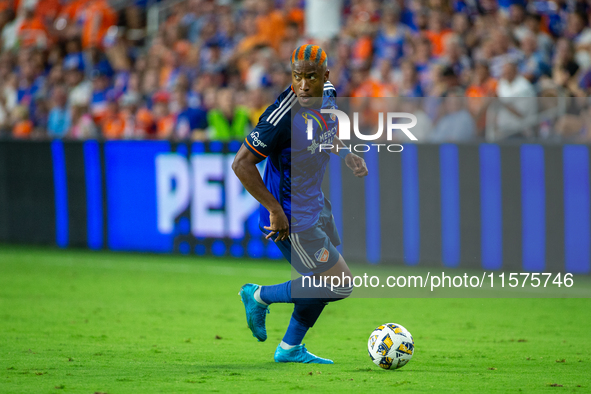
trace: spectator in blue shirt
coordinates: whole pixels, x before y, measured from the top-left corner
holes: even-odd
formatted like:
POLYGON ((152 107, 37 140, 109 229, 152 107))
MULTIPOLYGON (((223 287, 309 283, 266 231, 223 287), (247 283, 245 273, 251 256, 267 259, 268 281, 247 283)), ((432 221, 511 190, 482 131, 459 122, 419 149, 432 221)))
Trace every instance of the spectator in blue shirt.
POLYGON ((401 65, 401 82, 399 86, 399 95, 402 97, 422 97, 424 94, 418 79, 417 69, 413 62, 409 61, 404 61, 401 65))
POLYGON ((437 143, 454 142, 468 141, 476 138, 476 125, 472 116, 465 107, 464 100, 464 93, 462 89, 455 88, 444 94, 445 99, 442 107, 445 112, 444 116, 438 121, 431 135, 430 140, 437 143))
POLYGON ((519 72, 532 83, 535 83, 543 74, 550 75, 551 72, 550 67, 544 60, 544 56, 537 49, 537 39, 533 33, 528 33, 521 39, 521 49, 524 54, 524 59, 519 64, 519 72))
POLYGON ((90 112, 95 121, 100 122, 105 116, 107 109, 108 98, 110 94, 113 95, 109 72, 109 70, 101 67, 97 67, 92 71, 91 76, 93 85, 93 89, 90 101, 90 112))
POLYGON ((18 88, 17 93, 17 99, 18 103, 28 107, 30 113, 34 113, 34 99, 36 95, 42 91, 44 83, 44 79, 36 73, 36 71, 32 64, 28 63, 22 66, 20 71, 18 88))
POLYGON ((400 13, 398 7, 391 5, 386 5, 383 10, 382 23, 380 28, 377 32, 373 45, 375 53, 374 58, 374 64, 379 64, 381 60, 389 60, 393 66, 398 66, 400 61, 404 55, 404 48, 407 40, 410 36, 410 29, 404 25, 400 23, 400 13))
POLYGON ((71 115, 67 105, 67 96, 66 91, 62 86, 58 86, 53 90, 51 102, 53 105, 49 113, 47 125, 47 131, 50 138, 63 138, 69 132, 71 125, 71 115))
POLYGON ((81 44, 79 39, 74 38, 68 41, 66 45, 66 51, 67 53, 63 60, 63 65, 64 69, 74 69, 85 70, 86 63, 84 57, 84 55, 82 51, 81 44))
POLYGON ((200 139, 205 137, 205 130, 207 127, 206 111, 201 108, 192 108, 188 106, 187 95, 187 91, 182 89, 177 89, 175 92, 175 99, 178 106, 178 110, 174 134, 175 139, 183 140, 188 139, 193 136, 195 138, 200 139))

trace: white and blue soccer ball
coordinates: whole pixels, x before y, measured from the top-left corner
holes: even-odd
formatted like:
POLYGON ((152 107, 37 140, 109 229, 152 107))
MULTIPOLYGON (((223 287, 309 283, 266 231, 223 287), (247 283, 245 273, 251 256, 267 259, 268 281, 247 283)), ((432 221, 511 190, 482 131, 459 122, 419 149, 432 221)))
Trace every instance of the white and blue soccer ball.
POLYGON ((414 341, 412 336, 409 331, 399 324, 393 323, 387 323, 376 328, 371 334, 368 341, 368 348, 369 356, 376 365, 384 369, 395 369, 400 368, 408 363, 414 354, 414 341))

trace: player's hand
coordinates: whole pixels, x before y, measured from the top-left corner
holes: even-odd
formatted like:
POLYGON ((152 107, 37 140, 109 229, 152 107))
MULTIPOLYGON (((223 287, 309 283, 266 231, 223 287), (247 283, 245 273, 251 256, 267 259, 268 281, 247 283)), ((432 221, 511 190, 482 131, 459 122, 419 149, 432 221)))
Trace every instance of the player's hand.
POLYGON ((351 169, 356 177, 363 177, 368 175, 368 170, 365 162, 363 158, 353 153, 349 153, 346 157, 345 162, 347 166, 351 169))
POLYGON ((270 219, 270 226, 266 226, 263 228, 271 232, 264 238, 271 239, 273 235, 278 234, 276 238, 275 237, 275 242, 287 240, 289 235, 289 222, 283 210, 279 209, 278 211, 274 212, 270 212, 269 221, 270 219))

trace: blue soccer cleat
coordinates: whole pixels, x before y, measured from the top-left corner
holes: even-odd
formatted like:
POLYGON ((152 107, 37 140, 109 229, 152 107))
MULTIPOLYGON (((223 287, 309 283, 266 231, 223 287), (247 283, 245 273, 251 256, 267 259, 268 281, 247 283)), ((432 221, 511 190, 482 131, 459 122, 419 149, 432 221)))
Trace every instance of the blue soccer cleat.
POLYGON ((254 297, 254 293, 259 287, 259 285, 253 284, 245 284, 240 290, 239 294, 245 307, 247 323, 254 337, 258 339, 261 343, 267 339, 267 335, 265 323, 266 315, 269 311, 268 306, 260 304, 254 297))
POLYGON ((275 362, 281 362, 285 363, 289 362, 298 363, 304 363, 327 364, 335 364, 332 360, 319 357, 311 353, 305 348, 305 344, 300 344, 288 350, 283 349, 279 344, 275 352, 274 357, 275 362))

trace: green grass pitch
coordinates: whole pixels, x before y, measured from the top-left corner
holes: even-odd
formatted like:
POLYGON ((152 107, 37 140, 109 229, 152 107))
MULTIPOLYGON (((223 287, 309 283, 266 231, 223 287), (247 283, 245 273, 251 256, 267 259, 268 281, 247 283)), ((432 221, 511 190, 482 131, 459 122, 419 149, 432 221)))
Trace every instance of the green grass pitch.
POLYGON ((273 363, 273 353, 284 332, 291 313, 291 305, 273 305, 267 319, 269 338, 266 343, 258 343, 247 328, 242 304, 237 294, 241 285, 247 282, 271 284, 290 279, 288 263, 279 262, 111 253, 8 246, 0 246, 0 393, 84 393, 281 392, 292 390, 335 392, 388 392, 396 390, 447 392, 588 392, 591 388, 590 299, 411 299, 350 299, 330 304, 304 341, 313 353, 335 360, 335 365, 298 365, 273 363), (374 328, 385 322, 401 323, 414 335, 416 348, 414 358, 401 370, 383 371, 370 362, 366 349, 367 338, 374 328))

